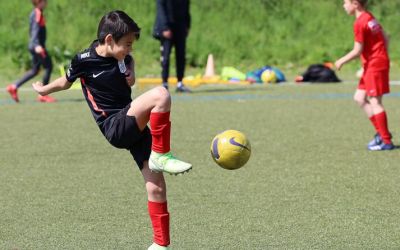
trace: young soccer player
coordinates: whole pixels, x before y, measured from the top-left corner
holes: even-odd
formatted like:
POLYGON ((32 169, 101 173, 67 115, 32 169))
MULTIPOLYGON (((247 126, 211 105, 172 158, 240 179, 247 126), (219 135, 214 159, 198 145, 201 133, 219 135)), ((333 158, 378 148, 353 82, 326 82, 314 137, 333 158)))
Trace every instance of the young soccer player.
MULTIPOLYGON (((29 50, 32 56, 32 69, 25 74, 21 79, 17 81, 13 84, 7 86, 7 90, 15 102, 19 102, 18 92, 18 88, 38 74, 40 69, 40 66, 43 65, 45 72, 43 78, 43 83, 48 85, 52 69, 52 62, 50 57, 47 51, 45 46, 46 38, 46 23, 45 18, 43 12, 47 5, 47 0, 32 0, 32 4, 34 5, 34 8, 30 15, 30 30, 29 28, 30 35, 29 50)), ((43 96, 39 95, 37 99, 40 102, 55 102, 55 99, 47 95, 43 96)))
POLYGON ((171 126, 170 119, 171 100, 168 90, 160 86, 148 91, 132 101, 131 96, 131 87, 135 82, 134 60, 130 53, 134 42, 139 39, 140 29, 136 23, 124 11, 112 11, 102 17, 98 26, 97 39, 85 50, 74 57, 65 76, 59 78, 47 85, 36 83, 32 86, 39 94, 44 95, 54 92, 68 89, 76 79, 80 78, 82 89, 88 105, 101 131, 105 137, 113 146, 129 150, 140 169, 144 178, 148 199, 148 209, 153 228, 154 242, 149 249, 166 249, 170 243, 169 234, 169 213, 167 208, 166 185, 162 172, 173 174, 178 174, 186 172, 192 168, 191 164, 176 159, 170 152, 170 134, 171 126), (149 121, 151 130, 146 126, 149 121))
POLYGON ((381 26, 371 13, 366 10, 367 0, 344 0, 343 6, 348 15, 355 15, 354 32, 355 40, 353 50, 335 62, 336 69, 340 70, 343 65, 361 55, 364 72, 354 96, 354 99, 368 116, 376 131, 376 134, 373 139, 368 145, 368 149, 373 151, 384 150, 393 150, 394 146, 391 140, 391 135, 388 128, 387 116, 382 101, 383 95, 390 92, 389 85, 389 71, 390 63, 387 50, 388 46, 388 40, 381 26))

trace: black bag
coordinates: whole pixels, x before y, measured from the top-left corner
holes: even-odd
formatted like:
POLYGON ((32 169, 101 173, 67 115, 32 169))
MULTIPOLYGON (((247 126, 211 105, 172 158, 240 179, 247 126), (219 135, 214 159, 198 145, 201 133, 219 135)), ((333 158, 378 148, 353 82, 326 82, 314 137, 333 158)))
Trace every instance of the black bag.
POLYGON ((305 82, 320 82, 324 83, 333 82, 341 82, 341 81, 336 75, 334 71, 328 67, 322 64, 316 64, 312 65, 304 72, 302 81, 305 82))

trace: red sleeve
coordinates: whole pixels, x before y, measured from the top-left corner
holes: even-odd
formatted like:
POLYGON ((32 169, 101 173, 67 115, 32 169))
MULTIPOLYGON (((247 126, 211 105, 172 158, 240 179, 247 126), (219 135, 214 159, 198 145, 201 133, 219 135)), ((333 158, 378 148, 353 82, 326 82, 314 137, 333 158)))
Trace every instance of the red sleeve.
POLYGON ((364 31, 363 24, 360 22, 355 22, 354 27, 354 37, 355 41, 360 43, 364 43, 365 38, 364 35, 365 32, 364 31))
POLYGON ((36 23, 38 23, 40 27, 44 27, 45 25, 45 20, 42 10, 41 10, 37 8, 35 8, 35 19, 36 23))
POLYGON ((42 18, 42 13, 40 9, 36 8, 35 9, 35 20, 37 23, 41 23, 40 22, 42 18))

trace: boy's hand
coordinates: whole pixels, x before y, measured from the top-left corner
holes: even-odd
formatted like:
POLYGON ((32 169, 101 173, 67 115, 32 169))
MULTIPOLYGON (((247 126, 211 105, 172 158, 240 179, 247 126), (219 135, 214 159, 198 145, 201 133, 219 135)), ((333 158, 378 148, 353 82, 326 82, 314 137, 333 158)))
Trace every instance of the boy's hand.
POLYGON ((36 53, 38 54, 43 58, 47 57, 46 56, 46 52, 45 50, 42 46, 38 45, 40 46, 37 46, 34 48, 36 53))
POLYGON ((172 39, 173 35, 172 31, 169 29, 164 31, 163 30, 162 34, 164 38, 168 39, 172 39))
POLYGON ((132 61, 127 65, 127 71, 125 73, 125 77, 128 85, 131 87, 135 84, 135 61, 132 55, 132 61))
POLYGON ((343 63, 341 59, 340 59, 335 62, 335 66, 338 71, 340 71, 340 70, 343 65, 343 63))
POLYGON ((35 91, 39 94, 43 96, 44 94, 45 96, 45 94, 43 90, 43 83, 39 82, 35 82, 37 83, 33 83, 32 86, 35 91))
POLYGON ((133 86, 135 83, 135 79, 134 74, 132 74, 131 70, 127 70, 126 74, 125 72, 126 78, 125 76, 128 85, 131 86, 133 86))

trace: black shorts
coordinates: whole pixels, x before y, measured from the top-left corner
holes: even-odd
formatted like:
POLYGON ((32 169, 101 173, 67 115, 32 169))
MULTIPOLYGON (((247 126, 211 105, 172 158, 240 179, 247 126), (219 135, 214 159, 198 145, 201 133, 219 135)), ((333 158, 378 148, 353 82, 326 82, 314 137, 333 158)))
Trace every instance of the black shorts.
POLYGON ((148 161, 150 156, 152 143, 152 138, 150 133, 150 129, 146 126, 143 131, 140 130, 136 122, 136 118, 132 116, 128 116, 127 113, 130 107, 130 104, 119 112, 109 117, 105 120, 101 129, 103 132, 106 138, 110 143, 112 145, 118 148, 128 149, 141 170, 142 170, 144 161, 148 161))

